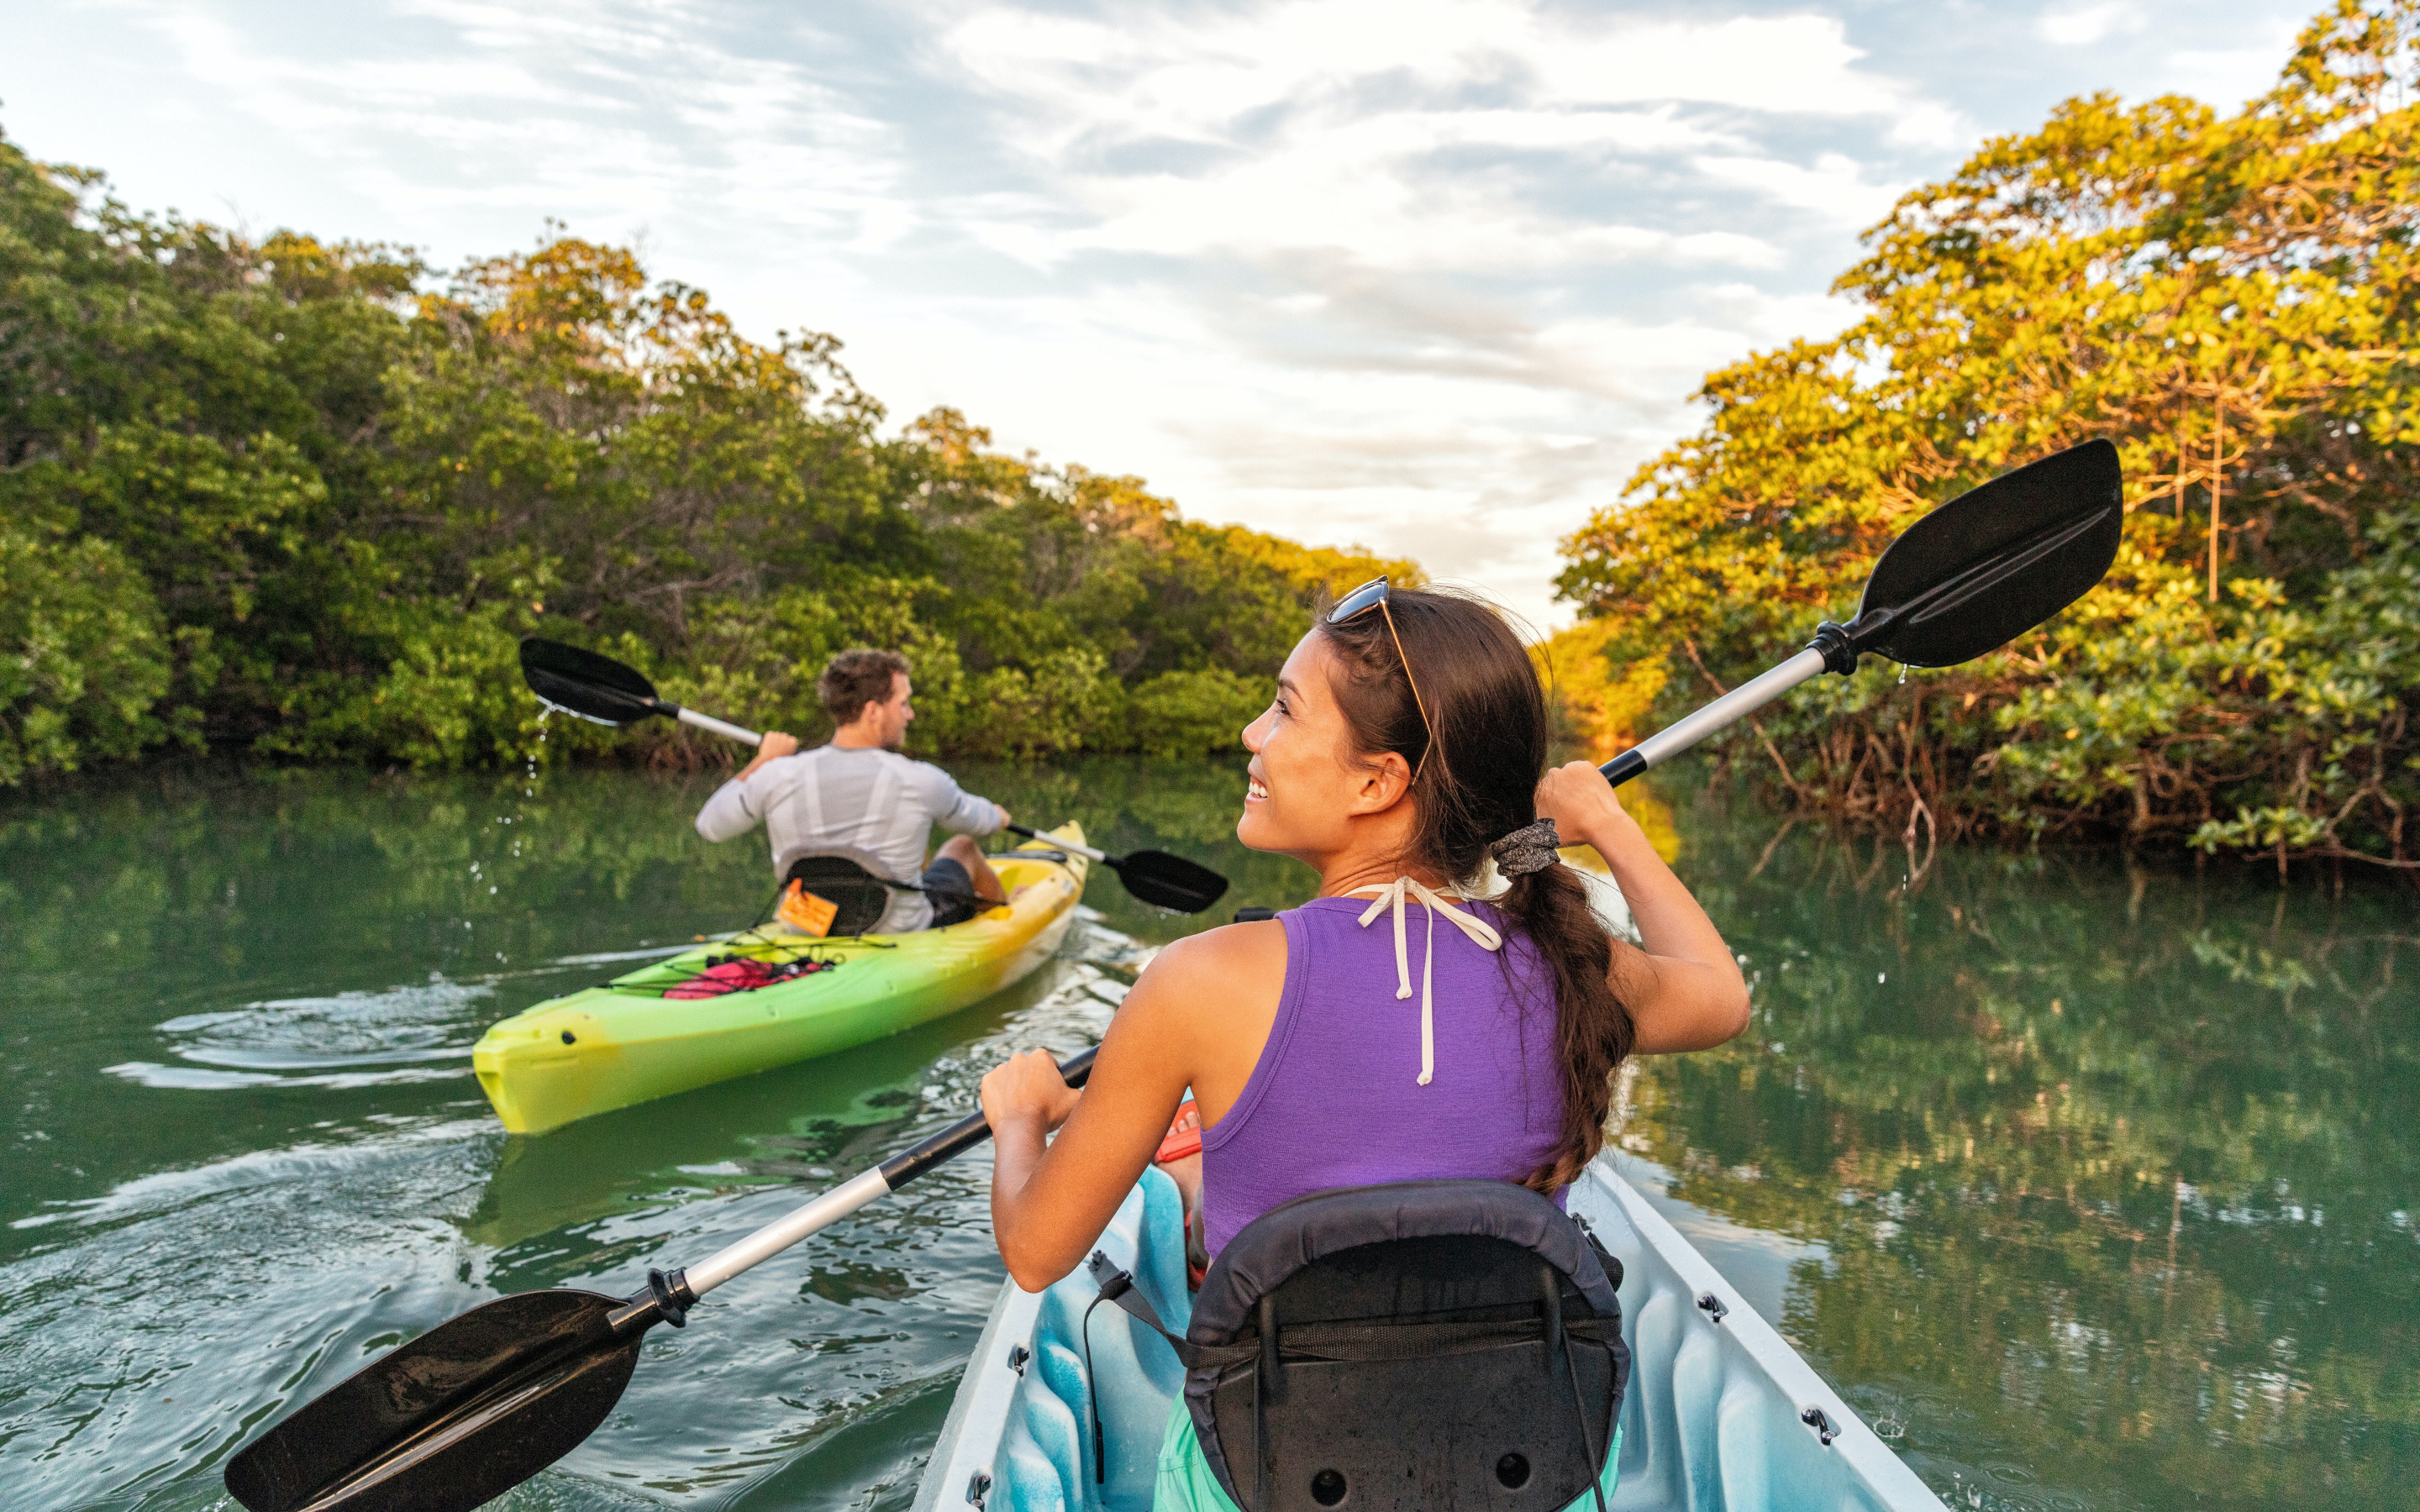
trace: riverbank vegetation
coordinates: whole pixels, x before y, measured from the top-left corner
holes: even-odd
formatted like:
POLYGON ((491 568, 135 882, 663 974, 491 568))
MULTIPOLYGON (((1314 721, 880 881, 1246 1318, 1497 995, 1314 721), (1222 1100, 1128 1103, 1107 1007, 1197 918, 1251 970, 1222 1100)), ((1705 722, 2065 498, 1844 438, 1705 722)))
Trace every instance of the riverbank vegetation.
POLYGON ((2417 0, 2340 1, 2308 26, 2275 88, 2231 116, 2177 96, 2128 107, 2111 94, 2069 100, 2035 133, 1992 140, 1950 179, 1912 191, 1868 237, 1869 255, 1834 285, 1864 312, 1841 335, 1757 354, 1706 379, 1706 426, 1640 470, 1627 496, 1568 539, 1561 590, 1591 617, 1582 629, 1621 678, 1599 702, 1616 720, 1692 704, 1790 654, 1825 615, 1845 621, 1876 554, 1917 515, 2012 466, 2098 436, 2119 445, 2128 484, 2126 545, 2107 583, 2042 631, 1971 665, 1906 676, 1874 659, 1854 679, 1824 679, 1728 738, 1727 754, 1789 805, 1900 832, 1912 846, 1962 831, 2089 836, 2420 868, 2420 508, 2412 447, 2420 440, 2420 254, 2414 253, 2417 0))
MULTIPOLYGON (((828 334, 746 338, 701 290, 650 281, 630 252, 564 237, 438 278, 410 250, 277 234, 256 242, 219 226, 130 211, 89 172, 38 164, 0 138, 0 785, 170 745, 274 757, 455 767, 595 747, 610 737, 560 718, 543 727, 516 671, 517 638, 533 632, 590 645, 642 665, 675 701, 814 736, 814 677, 830 653, 855 642, 897 646, 915 658, 920 714, 910 744, 923 751, 1020 755, 1086 749, 1187 755, 1227 745, 1258 709, 1315 592, 1413 566, 1189 521, 1139 481, 1002 455, 978 424, 942 409, 886 435, 882 407, 853 383, 828 334)), ((675 764, 727 757, 713 741, 659 720, 616 744, 675 764)))

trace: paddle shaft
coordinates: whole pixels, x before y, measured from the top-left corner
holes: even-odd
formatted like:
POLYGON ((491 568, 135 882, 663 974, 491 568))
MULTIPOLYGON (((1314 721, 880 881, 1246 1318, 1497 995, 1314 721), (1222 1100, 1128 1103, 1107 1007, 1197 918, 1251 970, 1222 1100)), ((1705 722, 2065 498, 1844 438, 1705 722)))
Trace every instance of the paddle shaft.
POLYGON ((664 710, 680 721, 752 747, 761 747, 764 738, 762 734, 685 707, 659 701, 664 710))
POLYGON ((1947 502, 1901 534, 1870 577, 1859 611, 1846 625, 1824 621, 1805 650, 1693 712, 1599 768, 1616 787, 1751 714, 1827 670, 1850 675, 1868 649, 1916 665, 1949 665, 1981 654, 2013 630, 2009 611, 2028 627, 2039 625, 2102 578, 2113 556, 2123 506, 2115 454, 2104 441, 2087 443, 2029 465, 1947 502), (2080 505, 1978 558, 1948 568, 1921 559, 1888 588, 1906 594, 1896 602, 1875 602, 1876 588, 1901 545, 1930 532, 1936 541, 1947 530, 1966 539, 1988 499, 1999 498, 1993 508, 2015 507, 2028 476, 2054 500, 2071 496, 2080 505), (1981 609, 1981 635, 1944 653, 1936 642, 1931 656, 1898 643, 1913 632, 1916 640, 1975 619, 1981 609), (2096 561, 2089 550, 2071 551, 2084 537, 2105 529, 2107 552, 2080 576, 2074 563, 2096 561), (2065 579, 2046 599, 2028 590, 2065 579))
MULTIPOLYGON (((690 1293, 700 1298, 728 1281, 989 1138, 992 1133, 983 1114, 978 1111, 814 1199, 672 1278, 675 1286, 685 1283, 690 1293)), ((1086 1082, 1097 1051, 1090 1048, 1059 1064, 1068 1087, 1078 1088, 1086 1082)))
POLYGON ((1114 869, 1119 867, 1122 859, 1089 846, 1065 841, 1056 836, 1014 824, 1003 826, 1007 831, 1028 839, 1041 841, 1064 850, 1110 866, 1114 869))
POLYGON ((1012 824, 1006 830, 1087 857, 1112 870, 1130 894, 1146 903, 1187 913, 1202 913, 1228 891, 1229 880, 1197 862, 1164 852, 1147 849, 1121 856, 1012 824))
POLYGON ((1811 647, 1701 707, 1599 767, 1611 785, 1619 786, 1743 718, 1827 670, 1825 652, 1811 647))

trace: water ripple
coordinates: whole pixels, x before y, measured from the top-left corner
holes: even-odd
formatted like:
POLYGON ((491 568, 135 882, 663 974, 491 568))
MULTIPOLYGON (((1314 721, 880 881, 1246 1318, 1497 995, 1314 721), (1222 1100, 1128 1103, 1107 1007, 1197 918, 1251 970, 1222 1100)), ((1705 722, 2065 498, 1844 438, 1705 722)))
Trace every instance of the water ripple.
POLYGON ((467 1057, 496 990, 498 978, 459 981, 433 976, 428 981, 382 989, 261 1000, 236 1009, 182 1014, 155 1026, 178 1065, 134 1059, 102 1068, 104 1072, 154 1089, 218 1091, 283 1087, 343 1089, 444 1079, 467 1073, 467 1057))

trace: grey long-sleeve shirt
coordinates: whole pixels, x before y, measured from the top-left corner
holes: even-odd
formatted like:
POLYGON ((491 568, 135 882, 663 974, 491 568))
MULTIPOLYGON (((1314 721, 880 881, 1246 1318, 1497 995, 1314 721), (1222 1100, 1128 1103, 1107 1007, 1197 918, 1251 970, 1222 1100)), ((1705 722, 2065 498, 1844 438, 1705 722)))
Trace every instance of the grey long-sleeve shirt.
MULTIPOLYGON (((799 855, 855 852, 856 858, 897 881, 919 881, 931 826, 979 837, 998 832, 1001 811, 990 800, 964 793, 941 768, 882 748, 825 746, 767 763, 745 780, 731 779, 712 795, 694 821, 699 833, 709 841, 727 841, 765 824, 778 877, 799 855)), ((896 891, 874 933, 908 933, 926 927, 932 917, 931 902, 922 893, 896 891)))

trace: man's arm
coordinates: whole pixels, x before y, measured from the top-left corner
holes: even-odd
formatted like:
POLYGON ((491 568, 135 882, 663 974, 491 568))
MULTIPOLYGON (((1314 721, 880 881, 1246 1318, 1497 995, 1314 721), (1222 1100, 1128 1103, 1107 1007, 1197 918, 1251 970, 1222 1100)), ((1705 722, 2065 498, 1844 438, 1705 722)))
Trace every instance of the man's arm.
POLYGON ((770 761, 795 754, 799 748, 799 743, 794 736, 779 731, 768 732, 761 739, 757 753, 734 779, 742 783, 770 761))
POLYGON ((927 775, 925 799, 939 827, 950 832, 982 838, 1001 832, 1011 821, 1011 811, 986 798, 964 793, 950 775, 930 764, 919 764, 927 775))
POLYGON ((720 842, 743 835, 763 821, 763 808, 749 803, 748 781, 768 762, 795 753, 799 746, 794 737, 776 732, 766 734, 756 756, 743 770, 717 789, 698 813, 694 826, 707 841, 720 842))
POLYGON ((696 815, 695 827, 702 838, 713 843, 727 841, 746 833, 761 822, 761 815, 751 812, 746 803, 743 779, 734 777, 717 789, 696 815))

